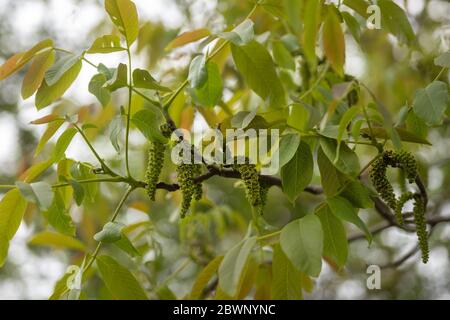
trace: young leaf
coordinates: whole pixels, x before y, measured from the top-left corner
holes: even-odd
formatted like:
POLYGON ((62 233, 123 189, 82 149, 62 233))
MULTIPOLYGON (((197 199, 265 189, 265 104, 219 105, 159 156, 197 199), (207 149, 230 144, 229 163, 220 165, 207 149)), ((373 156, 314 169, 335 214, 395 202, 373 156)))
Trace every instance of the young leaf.
POLYGON ((96 261, 102 279, 114 299, 119 300, 149 300, 144 290, 131 272, 112 258, 108 256, 99 256, 96 261))
POLYGON ((39 233, 34 235, 28 242, 29 245, 40 246, 45 246, 52 247, 56 249, 70 249, 80 251, 85 251, 86 249, 84 244, 78 240, 72 237, 58 233, 46 231, 39 233))
POLYGON ((361 35, 361 27, 359 23, 350 13, 346 12, 341 12, 341 14, 346 25, 348 29, 357 43, 359 43, 361 35))
POLYGON ((318 30, 320 25, 321 5, 320 1, 309 0, 305 3, 304 12, 304 18, 303 43, 303 47, 304 53, 309 64, 315 69, 317 64, 316 49, 316 43, 318 30))
POLYGON ((367 239, 370 244, 372 240, 372 236, 369 230, 365 224, 358 215, 358 209, 352 206, 352 204, 347 200, 341 197, 333 197, 327 199, 327 203, 330 209, 336 216, 342 220, 348 221, 353 224, 365 233, 367 239))
POLYGON ((104 54, 121 51, 126 51, 126 48, 121 47, 120 39, 118 36, 114 35, 104 35, 104 36, 97 38, 87 52, 87 53, 92 54, 104 54))
POLYGON ((172 50, 179 47, 186 45, 190 43, 195 42, 207 37, 211 34, 209 30, 205 28, 200 28, 202 29, 192 30, 194 31, 185 32, 180 35, 168 44, 165 50, 168 51, 172 50))
POLYGON ((112 78, 107 81, 103 86, 111 92, 113 92, 121 88, 127 87, 128 85, 128 69, 127 65, 120 63, 117 69, 115 69, 114 73, 112 78))
POLYGON ((0 66, 0 81, 5 79, 12 75, 23 68, 34 56, 45 51, 50 49, 53 45, 53 41, 51 39, 47 39, 40 42, 32 48, 26 52, 17 53, 7 60, 4 64, 0 66))
POLYGON ((62 75, 58 82, 53 85, 48 85, 45 80, 40 87, 37 92, 36 99, 35 103, 38 110, 40 110, 48 106, 57 100, 62 97, 76 79, 81 71, 82 65, 81 61, 79 59, 69 70, 62 75))
POLYGON ((231 42, 235 45, 240 46, 246 45, 254 39, 254 25, 253 20, 247 19, 231 31, 227 32, 220 33, 218 36, 231 42))
POLYGON ((295 71, 296 65, 295 66, 295 61, 288 49, 285 46, 282 41, 274 41, 272 46, 274 59, 277 64, 281 67, 287 69, 295 71))
POLYGON ((359 181, 355 180, 356 181, 346 182, 345 188, 341 191, 340 195, 350 201, 352 205, 358 208, 373 208, 374 204, 371 198, 371 194, 368 188, 359 181))
POLYGON ((43 182, 39 182, 31 184, 26 183, 18 181, 16 184, 20 191, 23 197, 30 202, 34 203, 43 211, 48 210, 53 203, 54 193, 51 186, 47 183, 43 182))
POLYGON ((201 87, 206 83, 207 79, 207 71, 205 62, 207 58, 203 55, 197 55, 192 61, 189 70, 189 74, 188 79, 192 87, 192 88, 197 89, 201 87))
POLYGON ((121 34, 125 37, 128 47, 132 45, 138 36, 139 30, 138 13, 135 5, 132 1, 128 0, 105 0, 105 8, 110 17, 112 21, 116 26, 121 34))
POLYGON ((272 265, 272 299, 277 300, 300 300, 303 298, 302 289, 302 273, 294 267, 290 260, 286 257, 279 244, 274 246, 272 265))
POLYGON ((313 176, 314 163, 310 147, 306 142, 300 142, 299 146, 294 156, 281 170, 281 175, 283 191, 288 197, 291 202, 294 202, 300 194, 308 185, 311 181, 313 176))
POLYGON ((56 162, 63 158, 68 147, 77 133, 78 131, 74 128, 69 128, 61 135, 56 144, 53 152, 52 159, 56 162))
POLYGON ((279 155, 279 165, 280 167, 284 167, 287 163, 289 163, 296 154, 300 144, 300 136, 297 134, 286 134, 288 135, 283 135, 280 140, 279 155))
POLYGON ((89 84, 88 91, 92 94, 97 98, 103 107, 106 107, 109 103, 111 99, 111 95, 110 90, 104 87, 107 81, 108 81, 105 75, 101 73, 94 75, 89 84))
POLYGON ((331 66, 335 72, 342 76, 344 72, 343 68, 345 63, 345 40, 344 35, 342 31, 339 19, 336 14, 334 10, 328 10, 328 11, 323 27, 323 43, 324 47, 325 55, 331 66))
POLYGON ((357 176, 360 171, 360 167, 359 160, 357 156, 346 144, 342 144, 339 150, 339 153, 336 152, 337 148, 337 144, 335 140, 324 137, 320 139, 320 144, 324 153, 337 169, 343 173, 352 176, 357 176))
POLYGON ((39 142, 35 152, 34 157, 36 157, 40 154, 47 143, 55 134, 58 130, 64 123, 64 120, 60 119, 61 120, 56 120, 49 123, 47 128, 43 134, 39 142))
POLYGON ((329 257, 333 259, 341 269, 345 265, 348 255, 348 244, 346 232, 344 227, 341 221, 332 213, 327 205, 323 205, 316 213, 319 218, 320 219, 324 236, 324 255, 329 257))
POLYGON ((73 66, 81 61, 81 57, 76 55, 67 55, 56 62, 45 74, 45 80, 47 84, 47 85, 52 86, 56 84, 64 75, 64 74, 70 70, 73 66))
POLYGON ((146 138, 150 141, 158 141, 163 143, 167 143, 167 139, 163 136, 160 130, 160 126, 164 123, 164 118, 162 114, 159 109, 153 108, 147 108, 149 109, 144 109, 134 114, 132 118, 132 122, 146 138))
POLYGON ((418 90, 415 96, 413 104, 413 108, 416 115, 423 120, 428 126, 438 125, 442 123, 444 114, 449 102, 448 87, 446 83, 439 81, 434 81, 424 89, 418 90))
POLYGON ((76 229, 70 216, 66 209, 65 204, 60 192, 56 191, 53 202, 49 209, 45 212, 43 214, 47 219, 50 225, 54 228, 59 232, 65 235, 71 236, 75 236, 76 229))
POLYGON ((348 7, 352 9, 360 15, 365 18, 369 17, 368 16, 367 9, 369 5, 366 0, 344 0, 343 3, 348 7))
POLYGON ((398 38, 400 42, 409 44, 410 46, 415 40, 415 35, 413 30, 410 24, 407 16, 403 9, 397 5, 394 1, 390 0, 379 0, 376 4, 380 7, 383 26, 387 28, 390 32, 398 38))
POLYGON ((133 71, 133 83, 136 88, 141 88, 159 91, 164 92, 171 92, 172 90, 159 84, 151 75, 148 71, 140 69, 137 69, 133 71))
POLYGON ((18 189, 13 189, 7 193, 0 201, 0 269, 5 263, 8 252, 10 239, 11 241, 18 229, 22 220, 24 214, 26 210, 27 204, 26 200, 22 196, 18 189))
POLYGON ((233 58, 238 69, 251 89, 263 99, 268 101, 269 105, 273 108, 284 108, 286 105, 286 98, 284 89, 280 80, 276 72, 272 58, 263 45, 255 41, 253 41, 243 46, 231 45, 233 58))
POLYGON ((317 153, 317 161, 320 173, 321 181, 324 191, 327 196, 334 196, 341 189, 342 185, 340 179, 340 174, 332 163, 328 158, 323 151, 323 150, 320 146, 317 153))
POLYGON ((95 235, 94 238, 97 242, 112 243, 119 241, 122 237, 122 230, 125 226, 124 224, 116 222, 108 222, 103 228, 103 230, 95 235))
POLYGON ((110 125, 110 140, 113 146, 117 153, 120 153, 120 149, 119 140, 122 133, 122 130, 124 126, 124 116, 122 115, 117 115, 112 121, 110 125))
POLYGON ((226 294, 233 297, 238 294, 249 258, 251 252, 256 243, 256 236, 243 240, 227 252, 219 268, 219 286, 226 294))
POLYGON ((450 51, 448 52, 446 52, 437 57, 434 61, 435 65, 443 67, 450 68, 450 51))
POLYGON ((200 299, 202 297, 203 291, 211 279, 217 272, 222 261, 223 261, 224 256, 218 256, 208 263, 208 265, 199 273, 193 286, 190 294, 189 299, 196 300, 200 299))
POLYGON ((208 62, 206 66, 207 77, 205 82, 203 86, 199 88, 195 91, 196 96, 201 103, 202 104, 209 107, 213 107, 217 105, 222 95, 223 85, 222 80, 218 66, 213 62, 208 62))
POLYGON ((292 222, 283 228, 280 238, 280 242, 282 250, 297 269, 313 277, 317 277, 321 273, 322 263, 323 239, 323 232, 319 218, 313 214, 309 214, 302 218, 292 222))
POLYGON ((23 80, 22 88, 21 92, 23 100, 32 96, 38 89, 44 79, 46 71, 51 67, 54 62, 55 54, 53 50, 49 50, 41 53, 36 56, 25 76, 23 80))

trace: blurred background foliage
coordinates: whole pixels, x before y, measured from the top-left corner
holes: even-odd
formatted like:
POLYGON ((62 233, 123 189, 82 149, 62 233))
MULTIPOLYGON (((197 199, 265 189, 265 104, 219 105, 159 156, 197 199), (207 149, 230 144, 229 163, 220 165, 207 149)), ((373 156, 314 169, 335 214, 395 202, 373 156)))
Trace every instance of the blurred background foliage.
MULTIPOLYGON (((140 281, 158 298, 182 297, 189 293, 196 275, 210 260, 238 241, 246 231, 251 211, 242 189, 235 181, 213 178, 206 183, 207 199, 196 204, 193 210, 197 213, 178 223, 179 193, 158 192, 155 204, 147 201, 143 190, 133 194, 127 212, 121 220, 128 225, 126 232, 143 254, 135 264, 121 251, 109 246, 105 248, 132 270, 139 271, 140 281)), ((348 42, 346 72, 364 81, 395 116, 406 103, 410 105, 416 91, 430 83, 441 70, 433 64, 434 58, 449 47, 450 23, 450 10, 448 1, 430 0, 395 1, 405 8, 421 45, 411 50, 398 44, 393 37, 382 32, 363 30, 359 48, 349 34, 345 35, 348 42)), ((383 269, 381 290, 371 291, 366 288, 366 269, 369 264, 385 265, 401 257, 415 246, 415 235, 392 228, 378 234, 370 249, 365 241, 352 241, 349 261, 344 271, 337 272, 327 264, 312 293, 307 294, 305 298, 379 299, 450 298, 449 226, 441 225, 435 231, 431 239, 431 256, 429 265, 422 265, 417 255, 401 264, 383 269)), ((137 66, 148 69, 165 83, 178 83, 186 78, 189 61, 203 44, 196 44, 168 53, 163 50, 174 37, 184 31, 206 26, 212 31, 220 31, 239 22, 254 5, 247 0, 141 0, 136 2, 141 16, 141 30, 135 51, 137 66)), ((0 0, 0 61, 44 38, 53 38, 59 47, 79 52, 87 48, 97 36, 111 32, 111 25, 103 12, 102 1, 86 0, 0 0)), ((30 235, 46 229, 45 221, 30 207, 17 238, 13 240, 9 261, 0 272, 0 298, 47 298, 53 290, 52 286, 70 264, 80 264, 83 254, 76 252, 27 244, 30 235)), ((20 100, 19 96, 22 73, 0 84, 0 182, 12 184, 33 161, 34 149, 43 130, 27 125, 30 121, 44 114, 35 112, 33 102, 20 100)), ((430 211, 437 215, 450 215, 450 139, 450 121, 446 118, 445 125, 422 132, 434 146, 407 146, 419 156, 422 173, 430 194, 430 211)), ((90 138, 95 140, 95 146, 112 161, 120 159, 107 140, 111 121, 126 98, 126 94, 115 94, 112 104, 102 109, 87 92, 87 84, 94 71, 83 70, 83 73, 58 107, 64 110, 77 110, 82 120, 96 124, 101 130, 90 132, 90 138)), ((70 211, 78 227, 78 236, 86 246, 95 247, 93 237, 107 221, 124 188, 116 185, 103 185, 92 196, 91 203, 81 209, 75 206, 70 211)), ((313 210, 321 199, 315 195, 303 194, 293 207, 279 189, 272 188, 264 218, 276 228, 291 220, 313 210)), ((256 105, 252 96, 239 90, 239 80, 232 65, 219 56, 216 61, 221 61, 225 82, 224 99, 234 110, 250 110, 256 105), (233 104, 239 97, 241 102, 233 104)), ((181 95, 171 110, 173 117, 179 126, 196 130, 219 121, 214 114, 187 104, 181 95)), ((269 30, 276 39, 278 29, 283 34, 285 25, 260 8, 254 18, 256 34, 262 37, 269 30)), ((146 143, 137 133, 132 136, 132 167, 137 176, 143 176, 146 159, 146 143)), ((111 298, 101 281, 91 273, 92 278, 82 292, 85 298, 111 298)), ((75 142, 68 151, 67 157, 83 161, 93 161, 81 140, 75 142)), ((383 220, 372 210, 365 210, 361 215, 369 226, 378 226, 383 220)), ((93 61, 114 65, 126 59, 118 53, 111 58, 95 57, 93 61)), ((360 148, 363 163, 374 157, 373 150, 360 148)), ((164 181, 175 181, 173 167, 166 166, 164 181)), ((144 102, 136 97, 133 108, 138 111, 144 102)), ((253 274, 262 277, 266 269, 253 274)), ((320 184, 317 170, 314 183, 320 184)))

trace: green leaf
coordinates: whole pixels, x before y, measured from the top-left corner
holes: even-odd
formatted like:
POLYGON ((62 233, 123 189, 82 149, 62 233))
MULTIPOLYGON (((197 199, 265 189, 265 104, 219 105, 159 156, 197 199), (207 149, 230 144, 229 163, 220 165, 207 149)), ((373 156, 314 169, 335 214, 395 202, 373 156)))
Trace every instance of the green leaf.
POLYGON ((350 13, 346 12, 341 12, 342 17, 348 29, 357 43, 359 43, 361 35, 361 27, 359 23, 350 13))
POLYGON ((302 42, 303 42, 303 48, 305 56, 309 64, 315 69, 317 64, 316 49, 316 43, 318 31, 320 25, 321 5, 321 1, 313 1, 309 0, 305 3, 304 12, 304 26, 302 42))
POLYGON ((139 28, 138 13, 135 5, 132 1, 128 0, 105 0, 105 8, 110 17, 112 21, 116 26, 121 34, 125 37, 128 47, 129 47, 133 44, 137 37, 139 32, 139 28))
POLYGON ((372 236, 370 232, 365 224, 358 215, 358 209, 353 206, 349 201, 341 197, 333 197, 327 199, 327 203, 332 212, 339 218, 343 220, 347 221, 353 224, 365 233, 367 239, 370 244, 372 241, 372 236))
POLYGON ((443 67, 450 68, 450 52, 446 52, 435 58, 434 62, 435 64, 435 65, 443 67))
POLYGON ((69 70, 65 72, 61 78, 53 85, 48 85, 45 80, 38 90, 36 96, 35 103, 38 110, 40 110, 48 106, 57 100, 62 97, 76 79, 81 71, 82 63, 79 59, 69 70))
POLYGON ((218 34, 219 37, 228 40, 235 45, 240 46, 246 45, 254 39, 254 24, 252 20, 248 19, 244 21, 230 32, 225 32, 218 34))
POLYGON ((206 65, 207 77, 205 82, 203 86, 199 88, 195 91, 196 96, 200 102, 202 104, 209 107, 213 107, 217 105, 222 95, 223 86, 219 68, 214 62, 208 62, 206 65))
POLYGON ((333 259, 341 269, 345 265, 348 255, 348 244, 346 232, 344 226, 340 220, 332 213, 327 205, 323 205, 316 213, 319 218, 320 219, 324 236, 324 255, 329 257, 333 259))
POLYGON ((321 273, 322 263, 323 239, 323 232, 319 218, 313 214, 309 214, 302 218, 294 221, 285 226, 282 231, 280 238, 280 242, 282 250, 297 269, 313 277, 317 277, 321 273))
POLYGON ((295 71, 296 65, 295 66, 295 61, 288 49, 285 46, 282 41, 274 41, 272 46, 274 59, 277 64, 281 67, 287 69, 295 71))
POLYGON ((127 87, 128 85, 128 78, 127 69, 128 71, 127 65, 120 63, 117 69, 115 69, 114 73, 112 78, 105 83, 104 87, 110 91, 111 92, 113 92, 121 88, 127 87))
POLYGON ((64 120, 60 119, 56 120, 49 123, 47 128, 41 138, 35 152, 34 157, 36 157, 40 154, 47 143, 64 123, 64 120))
POLYGON ((350 181, 346 182, 345 188, 341 191, 340 195, 350 201, 355 207, 360 208, 373 208, 374 204, 371 198, 371 194, 368 188, 359 181, 355 180, 356 181, 350 181))
POLYGON ((227 252, 219 268, 219 286, 226 294, 233 297, 238 294, 249 258, 251 252, 257 241, 256 237, 253 237, 244 239, 227 252))
POLYGON ((116 222, 109 222, 104 226, 103 230, 95 235, 94 238, 97 242, 112 243, 119 241, 122 237, 122 231, 125 226, 124 224, 116 222))
POLYGON ((77 133, 78 131, 74 128, 69 128, 60 136, 56 144, 53 152, 52 159, 56 162, 57 162, 63 158, 68 147, 77 133))
POLYGON ((23 80, 21 93, 24 100, 30 97, 37 91, 39 87, 42 83, 44 79, 46 71, 51 67, 54 62, 55 54, 53 50, 48 50, 36 55, 36 56, 32 63, 23 80))
MULTIPOLYGON (((395 130, 398 134, 398 135, 403 142, 408 142, 421 144, 432 145, 429 141, 414 133, 402 128, 395 128, 395 130)), ((372 127, 372 132, 374 137, 381 139, 389 139, 390 137, 389 133, 387 132, 385 128, 381 127, 372 127)), ((360 132, 366 135, 370 135, 370 131, 369 128, 364 128, 360 130, 360 132)))
POLYGON ((206 63, 206 59, 204 55, 197 55, 192 61, 190 66, 188 79, 190 83, 192 88, 197 89, 201 87, 206 83, 207 79, 207 71, 205 63, 206 63))
POLYGON ((270 55, 263 45, 255 41, 252 41, 246 45, 240 46, 232 45, 231 47, 234 60, 237 67, 241 73, 249 87, 264 100, 268 100, 269 106, 273 108, 284 108, 286 105, 286 101, 285 92, 281 82, 276 72, 274 64, 270 55))
POLYGON ((115 246, 119 248, 123 251, 130 255, 132 257, 134 257, 141 256, 141 255, 138 250, 134 247, 132 243, 128 238, 126 235, 122 234, 122 238, 114 243, 115 246))
POLYGON ((303 298, 302 289, 302 273, 294 267, 294 266, 284 253, 278 243, 274 248, 272 264, 272 299, 277 300, 300 300, 303 298))
POLYGON ((65 204, 60 192, 55 192, 55 196, 52 204, 49 209, 45 212, 43 214, 47 219, 50 225, 54 228, 59 232, 65 235, 71 236, 75 236, 76 229, 74 225, 71 217, 66 209, 65 204))
POLYGON ((84 244, 78 240, 72 237, 58 233, 46 231, 39 233, 34 235, 29 241, 29 245, 38 246, 45 246, 52 247, 56 249, 70 249, 80 251, 85 251, 86 249, 84 244))
MULTIPOLYGON (((96 178, 96 174, 93 173, 93 169, 89 164, 79 163, 78 166, 78 170, 73 173, 74 177, 78 180, 91 180, 95 178, 96 178)), ((96 196, 98 192, 99 184, 100 183, 90 183, 83 186, 86 192, 86 198, 93 204, 96 200, 96 196)))
POLYGON ((344 0, 343 3, 344 4, 348 7, 352 9, 360 15, 365 18, 369 17, 368 16, 367 9, 369 5, 366 0, 344 0))
POLYGON ((133 84, 135 88, 141 88, 159 91, 164 92, 171 92, 172 90, 159 84, 151 75, 148 71, 140 69, 135 69, 133 72, 133 84))
POLYGON ((327 196, 334 196, 340 189, 342 185, 340 180, 339 173, 336 168, 328 158, 323 151, 323 148, 319 147, 317 155, 317 161, 320 173, 321 180, 321 184, 323 187, 324 191, 327 196))
POLYGON ((47 85, 52 86, 56 84, 64 75, 67 72, 75 65, 81 61, 81 57, 76 55, 67 55, 56 62, 45 74, 45 80, 47 84, 47 85))
POLYGON ((296 154, 300 144, 300 136, 297 134, 286 134, 288 135, 283 135, 280 140, 279 153, 279 165, 280 167, 284 167, 287 163, 289 163, 296 154))
POLYGON ((160 110, 159 110, 154 107, 149 107, 151 108, 144 109, 134 114, 132 118, 132 122, 141 132, 149 141, 158 141, 163 143, 167 143, 167 139, 163 136, 160 130, 160 126, 164 123, 164 118, 160 110))
POLYGON ((211 33, 208 29, 204 28, 199 29, 187 32, 185 32, 180 35, 172 41, 167 46, 165 50, 168 51, 188 44, 194 42, 198 41, 211 35, 211 33))
POLYGON ((199 273, 191 290, 190 294, 189 299, 196 300, 201 299, 205 288, 208 284, 212 278, 217 272, 222 261, 224 257, 222 256, 218 256, 208 263, 208 265, 199 273))
POLYGON ((337 142, 332 139, 322 137, 320 140, 320 144, 324 153, 328 158, 334 165, 338 170, 347 175, 355 177, 360 173, 360 167, 359 160, 357 156, 346 144, 342 144, 339 149, 339 153, 337 155, 337 142))
POLYGON ((8 252, 9 247, 9 243, 12 239, 16 233, 21 223, 22 219, 27 207, 27 202, 22 196, 18 189, 13 189, 6 193, 0 201, 0 269, 5 263, 8 252))
POLYGON ((281 176, 283 191, 288 197, 291 202, 294 202, 300 194, 308 185, 311 181, 313 176, 314 163, 310 147, 306 142, 300 142, 299 146, 294 156, 281 170, 281 176))
POLYGON ((49 209, 53 202, 54 197, 54 193, 51 186, 45 182, 39 182, 31 184, 26 183, 18 181, 16 184, 20 191, 23 197, 29 201, 36 204, 40 209, 40 210, 45 211, 49 209))
POLYGON ((275 17, 282 19, 286 19, 286 16, 282 1, 278 0, 262 0, 257 3, 262 7, 262 8, 275 17))
POLYGON ((415 35, 413 30, 409 22, 408 18, 406 14, 401 7, 391 0, 379 0, 376 4, 380 7, 382 20, 382 25, 389 30, 389 32, 396 36, 400 42, 404 43, 411 44, 415 41, 415 35))
POLYGON ((23 68, 34 56, 50 49, 53 45, 53 41, 51 39, 47 39, 40 42, 32 48, 26 52, 17 53, 7 60, 4 64, 0 66, 0 81, 5 79, 12 75, 23 68))
POLYGON ((124 125, 124 120, 125 116, 121 115, 117 115, 111 122, 110 127, 110 140, 113 146, 117 153, 121 152, 120 151, 120 148, 119 141, 124 125))
POLYGON ((111 100, 111 95, 110 91, 106 88, 104 87, 107 81, 108 81, 105 75, 100 73, 93 76, 89 84, 88 91, 92 94, 97 98, 103 107, 107 106, 111 100))
POLYGON ((428 126, 438 125, 442 123, 444 114, 449 102, 448 87, 446 83, 439 81, 434 81, 424 89, 418 90, 415 96, 413 104, 413 108, 416 115, 423 120, 428 126))
POLYGON ((325 55, 331 66, 335 72, 342 76, 344 72, 343 68, 345 63, 345 40, 343 32, 340 23, 339 19, 334 10, 328 10, 328 12, 324 22, 323 29, 323 43, 324 47, 325 55))
MULTIPOLYGON (((302 27, 302 22, 300 18, 303 5, 303 1, 301 0, 283 0, 284 8, 284 12, 285 10, 287 20, 289 24, 293 29, 296 33, 300 32, 302 27)), ((275 0, 276 2, 280 2, 279 0, 275 0)))
POLYGON ((115 300, 148 300, 146 293, 132 273, 112 258, 108 256, 99 256, 96 261, 101 276, 106 286, 115 300))
POLYGON ((104 36, 97 38, 87 52, 87 53, 92 54, 104 54, 121 51, 126 51, 127 49, 122 47, 120 42, 120 38, 118 36, 114 35, 104 35, 104 36))
POLYGON ((85 197, 85 191, 83 186, 75 180, 71 179, 63 179, 66 180, 68 184, 69 183, 72 188, 74 192, 74 199, 77 205, 80 206, 82 205, 85 197))

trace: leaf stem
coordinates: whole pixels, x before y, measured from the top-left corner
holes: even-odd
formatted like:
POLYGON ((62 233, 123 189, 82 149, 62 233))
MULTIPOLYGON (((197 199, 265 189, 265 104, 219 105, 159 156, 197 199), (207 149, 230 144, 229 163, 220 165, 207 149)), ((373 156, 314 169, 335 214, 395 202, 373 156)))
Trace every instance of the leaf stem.
MULTIPOLYGON (((81 184, 86 184, 104 182, 117 182, 115 183, 123 182, 127 183, 127 180, 122 177, 116 177, 115 178, 111 178, 91 179, 75 181, 78 183, 81 184)), ((62 183, 60 184, 52 185, 52 188, 62 188, 71 186, 71 184, 69 183, 62 183)))
POLYGON ((111 176, 115 177, 119 176, 114 171, 110 169, 108 165, 105 162, 100 156, 92 145, 82 129, 76 124, 74 123, 73 125, 80 134, 94 155, 100 163, 103 170, 105 174, 111 175, 111 176))
POLYGON ((315 82, 305 93, 300 96, 299 100, 303 100, 310 94, 311 94, 324 78, 330 66, 329 62, 327 62, 324 69, 315 82))
POLYGON ((13 189, 17 186, 12 185, 0 185, 0 189, 13 189))
POLYGON ((273 237, 275 237, 281 234, 282 231, 280 229, 279 231, 275 231, 275 232, 264 235, 257 238, 258 241, 261 241, 269 239, 273 237))
POLYGON ((434 79, 432 82, 436 81, 440 78, 447 68, 448 67, 442 67, 442 68, 438 74, 434 79))

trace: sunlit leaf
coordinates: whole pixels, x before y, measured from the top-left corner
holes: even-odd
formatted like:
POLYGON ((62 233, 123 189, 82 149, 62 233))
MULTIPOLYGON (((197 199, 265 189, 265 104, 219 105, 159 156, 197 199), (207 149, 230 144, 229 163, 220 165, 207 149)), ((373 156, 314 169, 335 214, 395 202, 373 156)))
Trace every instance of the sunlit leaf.
POLYGON ((126 49, 121 46, 120 39, 118 36, 114 35, 104 35, 104 36, 97 38, 87 52, 87 53, 92 54, 97 54, 95 53, 104 54, 121 51, 125 51, 126 49))
POLYGON ((116 26, 121 34, 125 37, 128 46, 131 46, 137 38, 139 31, 139 26, 138 15, 137 10, 135 5, 132 1, 128 0, 105 0, 105 8, 110 17, 112 21, 116 26))
POLYGON ((434 81, 424 89, 419 89, 416 93, 413 104, 413 108, 416 115, 420 118, 425 121, 425 123, 431 126, 441 124, 443 120, 443 116, 448 105, 449 101, 448 86, 446 83, 439 81, 434 81))
POLYGON ((198 41, 209 36, 211 33, 208 29, 204 28, 199 28, 201 29, 192 30, 194 31, 185 32, 180 35, 172 41, 169 44, 166 48, 167 51, 186 45, 190 43, 198 41))
POLYGON ((58 233, 46 231, 39 233, 34 235, 29 241, 29 245, 38 246, 44 246, 51 247, 57 249, 70 249, 80 251, 85 251, 85 245, 78 240, 72 237, 58 233))

